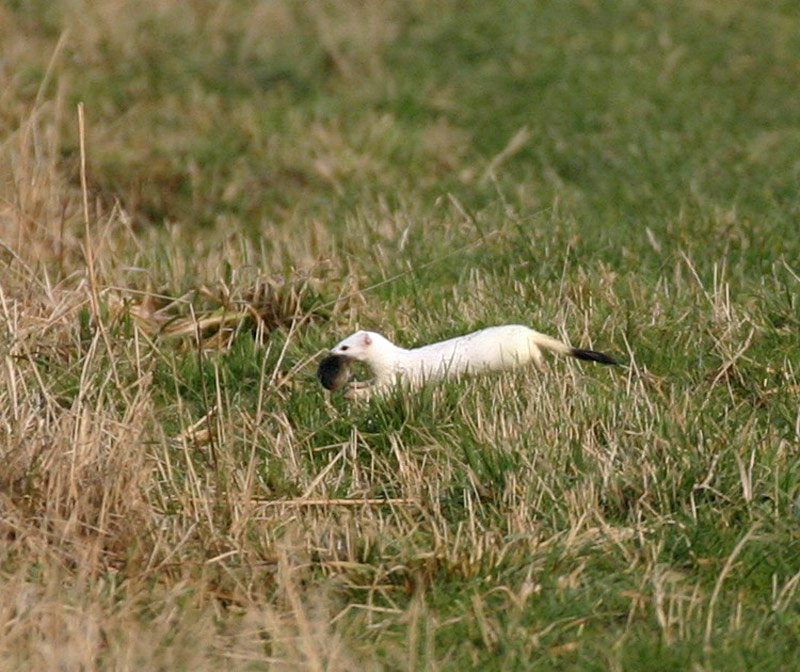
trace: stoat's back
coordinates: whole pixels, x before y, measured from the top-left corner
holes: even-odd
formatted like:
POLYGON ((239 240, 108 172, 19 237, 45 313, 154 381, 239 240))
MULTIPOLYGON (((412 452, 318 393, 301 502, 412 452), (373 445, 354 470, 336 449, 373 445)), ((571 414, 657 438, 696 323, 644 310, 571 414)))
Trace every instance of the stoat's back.
POLYGON ((430 380, 467 373, 479 373, 483 371, 496 371, 505 370, 528 363, 532 360, 539 361, 541 354, 532 337, 536 332, 522 325, 504 325, 484 329, 465 335, 407 351, 408 355, 405 373, 417 380, 430 380))

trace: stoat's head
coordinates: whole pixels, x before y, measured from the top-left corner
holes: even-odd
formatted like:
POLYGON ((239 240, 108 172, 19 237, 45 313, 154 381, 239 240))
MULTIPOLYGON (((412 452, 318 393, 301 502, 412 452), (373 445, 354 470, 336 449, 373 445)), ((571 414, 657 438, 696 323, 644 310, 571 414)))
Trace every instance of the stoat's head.
POLYGON ((366 331, 359 331, 346 338, 331 349, 331 353, 366 363, 379 378, 393 370, 397 354, 400 349, 379 333, 366 331))
POLYGON ((351 335, 344 339, 331 349, 332 354, 341 355, 359 361, 368 362, 372 356, 380 354, 382 342, 389 343, 388 340, 379 334, 367 331, 360 331, 351 335))

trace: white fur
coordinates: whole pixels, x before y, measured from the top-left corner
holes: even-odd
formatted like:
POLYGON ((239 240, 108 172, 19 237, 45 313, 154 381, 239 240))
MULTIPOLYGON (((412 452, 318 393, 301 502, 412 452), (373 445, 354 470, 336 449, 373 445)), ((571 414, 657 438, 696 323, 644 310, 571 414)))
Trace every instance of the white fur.
POLYGON ((361 396, 364 392, 384 390, 399 381, 416 386, 424 382, 473 373, 507 370, 533 362, 540 369, 543 363, 541 348, 569 355, 573 349, 559 341, 522 325, 505 325, 486 328, 466 335, 413 349, 403 349, 376 332, 358 331, 336 345, 330 352, 364 362, 371 370, 375 378, 371 387, 355 386, 350 391, 351 396, 361 396))

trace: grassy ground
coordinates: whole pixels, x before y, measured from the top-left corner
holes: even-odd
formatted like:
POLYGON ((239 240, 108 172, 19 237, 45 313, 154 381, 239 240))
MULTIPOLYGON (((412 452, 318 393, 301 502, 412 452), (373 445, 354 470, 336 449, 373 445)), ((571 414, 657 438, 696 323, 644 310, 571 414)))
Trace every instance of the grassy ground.
POLYGON ((0 533, 0 670, 258 670, 795 669, 800 641, 800 381, 800 235, 800 112, 800 16, 791 1, 557 2, 160 1, 27 0, 0 4, 0 355, 0 533), (508 321, 521 322, 625 360, 620 370, 552 359, 544 376, 526 370, 353 405, 324 395, 313 377, 318 353, 358 327, 374 328, 409 346, 508 321), (80 138, 77 103, 85 109, 85 141, 80 138))

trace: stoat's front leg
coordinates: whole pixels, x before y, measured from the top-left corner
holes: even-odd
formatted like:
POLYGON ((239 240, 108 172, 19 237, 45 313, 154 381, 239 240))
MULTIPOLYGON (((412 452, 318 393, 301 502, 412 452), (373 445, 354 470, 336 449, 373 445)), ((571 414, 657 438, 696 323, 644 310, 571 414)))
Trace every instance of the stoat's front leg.
POLYGON ((369 381, 354 381, 348 385, 348 388, 344 394, 344 397, 349 400, 368 399, 371 395, 375 386, 373 382, 369 381))

